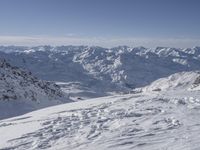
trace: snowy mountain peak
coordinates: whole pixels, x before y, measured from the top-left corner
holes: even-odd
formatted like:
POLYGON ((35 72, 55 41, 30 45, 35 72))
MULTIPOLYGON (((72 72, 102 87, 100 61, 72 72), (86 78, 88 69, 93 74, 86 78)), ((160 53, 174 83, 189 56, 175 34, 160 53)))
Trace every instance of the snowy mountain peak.
POLYGON ((138 47, 132 48, 125 46, 121 46, 109 49, 95 46, 91 47, 87 46, 40 46, 36 47, 0 47, 0 58, 4 58, 10 63, 24 69, 29 70, 37 77, 46 80, 62 82, 78 83, 92 93, 96 93, 98 95, 108 95, 111 93, 122 92, 126 92, 136 88, 145 86, 160 78, 166 77, 174 73, 192 71, 200 70, 200 58, 197 52, 199 48, 197 47, 187 49, 163 47, 151 48, 138 47))

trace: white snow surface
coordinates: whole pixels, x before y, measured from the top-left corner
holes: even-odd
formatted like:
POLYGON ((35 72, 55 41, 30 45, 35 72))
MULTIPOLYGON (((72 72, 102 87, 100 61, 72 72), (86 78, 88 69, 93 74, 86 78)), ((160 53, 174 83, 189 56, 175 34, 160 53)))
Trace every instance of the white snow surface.
POLYGON ((98 98, 55 106, 32 112, 21 116, 0 121, 0 149, 5 150, 23 150, 27 149, 34 150, 42 149, 55 150, 66 150, 70 149, 77 150, 129 150, 167 150, 195 150, 200 149, 200 121, 199 117, 200 113, 200 96, 199 91, 177 90, 176 91, 154 92, 145 92, 137 94, 131 94, 114 96, 98 98))
POLYGON ((183 89, 190 90, 197 90, 199 89, 200 79, 200 72, 198 71, 194 71, 190 72, 182 72, 176 73, 164 78, 161 78, 153 82, 149 85, 143 88, 135 89, 136 91, 140 89, 142 91, 166 91, 171 90, 171 91, 183 89))

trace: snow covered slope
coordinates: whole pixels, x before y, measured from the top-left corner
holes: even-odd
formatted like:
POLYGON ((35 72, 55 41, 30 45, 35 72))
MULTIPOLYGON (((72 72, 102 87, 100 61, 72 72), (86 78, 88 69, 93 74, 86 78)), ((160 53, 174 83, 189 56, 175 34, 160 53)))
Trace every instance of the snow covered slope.
POLYGON ((36 150, 40 149, 57 150, 66 150, 70 149, 77 150, 129 150, 167 150, 196 150, 200 149, 200 121, 199 117, 200 113, 200 96, 199 91, 178 90, 178 91, 152 92, 105 97, 55 106, 26 114, 22 116, 0 121, 0 149, 5 150, 36 150))
POLYGON ((7 117, 15 116, 27 112, 37 109, 41 108, 58 104, 61 104, 65 102, 68 102, 69 100, 65 94, 60 90, 59 86, 53 83, 45 81, 40 80, 33 76, 32 76, 30 72, 27 72, 20 69, 16 67, 14 67, 9 64, 4 60, 0 60, 0 119, 7 117))
MULTIPOLYGON (((176 73, 164 78, 161 78, 155 81, 149 85, 143 88, 141 88, 141 91, 165 91, 172 90, 170 91, 179 90, 198 90, 200 85, 200 72, 198 71, 195 71, 191 72, 184 72, 176 73)), ((139 89, 136 89, 136 91, 138 90, 139 92, 139 89)))
MULTIPOLYGON (((0 46, 0 57, 5 59, 12 64, 13 64, 31 71, 36 76, 42 79, 61 82, 74 87, 77 87, 80 93, 75 93, 80 95, 83 99, 92 97, 105 96, 114 93, 126 92, 134 88, 143 87, 160 78, 166 77, 177 72, 188 71, 195 71, 200 69, 200 47, 197 47, 185 49, 172 48, 158 47, 154 49, 150 49, 142 47, 130 48, 131 47, 122 46, 109 49, 100 47, 76 46, 61 46, 55 47, 49 46, 27 47, 20 47, 12 46, 8 47, 0 46), (86 92, 82 89, 86 88, 86 92)), ((73 91, 69 91, 70 87, 65 90, 73 93, 73 91)))

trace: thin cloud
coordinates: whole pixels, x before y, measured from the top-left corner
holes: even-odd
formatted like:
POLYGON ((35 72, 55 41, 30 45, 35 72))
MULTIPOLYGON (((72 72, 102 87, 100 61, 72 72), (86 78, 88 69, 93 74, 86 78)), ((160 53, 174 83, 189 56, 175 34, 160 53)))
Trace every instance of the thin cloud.
POLYGON ((93 37, 78 37, 74 36, 60 37, 51 37, 43 36, 45 37, 37 36, 0 36, 0 45, 14 45, 27 46, 48 45, 55 45, 53 46, 60 45, 81 45, 98 46, 109 47, 113 47, 121 45, 125 45, 133 47, 137 46, 152 47, 160 46, 169 47, 181 47, 179 48, 191 47, 200 45, 200 39, 179 38, 113 38, 93 37))

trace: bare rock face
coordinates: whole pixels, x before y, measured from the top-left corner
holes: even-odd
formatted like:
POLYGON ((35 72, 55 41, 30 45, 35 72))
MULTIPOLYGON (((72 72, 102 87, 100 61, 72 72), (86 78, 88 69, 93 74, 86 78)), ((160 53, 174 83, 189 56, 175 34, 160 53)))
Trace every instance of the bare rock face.
POLYGON ((195 85, 199 85, 200 83, 200 76, 198 76, 195 80, 193 84, 195 85))

